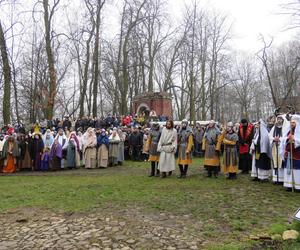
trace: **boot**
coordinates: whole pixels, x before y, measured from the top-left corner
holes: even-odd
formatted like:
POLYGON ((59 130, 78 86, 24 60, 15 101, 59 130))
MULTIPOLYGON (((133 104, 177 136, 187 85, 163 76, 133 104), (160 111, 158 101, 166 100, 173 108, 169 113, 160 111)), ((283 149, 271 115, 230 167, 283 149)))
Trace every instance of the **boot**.
POLYGON ((166 178, 167 176, 166 172, 162 172, 162 174, 161 178, 166 178))
POLYGON ((155 177, 159 177, 160 175, 160 170, 158 169, 156 169, 156 173, 155 177))
POLYGON ((149 176, 150 177, 156 176, 155 175, 155 166, 154 163, 153 165, 151 161, 151 172, 149 176))
POLYGON ((183 175, 184 173, 183 178, 186 178, 188 169, 188 165, 185 165, 183 171, 183 175))
POLYGON ((171 176, 172 175, 172 171, 169 171, 168 174, 168 176, 171 176))
POLYGON ((208 168, 207 171, 207 177, 210 177, 208 178, 212 177, 212 172, 210 168, 208 168))
POLYGON ((184 176, 184 172, 183 165, 179 165, 180 175, 176 178, 182 178, 184 176))

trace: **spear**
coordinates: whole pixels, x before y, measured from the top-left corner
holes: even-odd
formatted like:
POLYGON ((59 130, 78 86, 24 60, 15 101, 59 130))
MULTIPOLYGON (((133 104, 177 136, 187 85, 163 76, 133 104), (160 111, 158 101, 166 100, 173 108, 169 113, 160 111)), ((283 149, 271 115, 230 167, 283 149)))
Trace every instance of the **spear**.
POLYGON ((294 180, 293 165, 293 140, 291 140, 289 141, 290 145, 290 164, 292 176, 292 192, 294 192, 294 180))

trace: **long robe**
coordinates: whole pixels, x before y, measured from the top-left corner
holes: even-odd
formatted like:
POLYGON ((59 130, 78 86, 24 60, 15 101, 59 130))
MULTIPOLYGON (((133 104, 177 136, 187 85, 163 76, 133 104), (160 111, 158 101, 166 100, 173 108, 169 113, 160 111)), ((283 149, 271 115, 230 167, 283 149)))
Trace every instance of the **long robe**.
POLYGON ((40 170, 41 164, 41 157, 43 152, 44 146, 43 140, 41 138, 37 139, 36 138, 33 140, 33 144, 31 156, 33 160, 33 166, 34 170, 40 170))
POLYGON ((290 144, 287 139, 285 150, 285 160, 283 165, 284 171, 284 187, 289 188, 293 187, 297 190, 300 190, 300 147, 295 148, 295 143, 290 144))
POLYGON ((66 158, 67 162, 67 167, 70 168, 76 168, 76 146, 73 140, 69 140, 67 148, 67 154, 66 158))
POLYGON ((270 143, 272 148, 272 159, 273 157, 272 164, 273 165, 272 176, 273 182, 283 182, 284 180, 284 170, 282 166, 283 160, 284 160, 279 152, 280 142, 278 142, 274 141, 275 137, 283 138, 282 137, 282 127, 278 127, 275 125, 271 130, 269 134, 270 143))
POLYGON ((269 141, 269 136, 266 125, 261 119, 260 121, 260 125, 259 129, 257 129, 252 143, 251 148, 253 155, 254 163, 252 160, 252 166, 251 177, 257 178, 261 180, 268 180, 270 174, 271 164, 272 155, 270 142, 269 141))
POLYGON ((62 147, 59 143, 57 144, 53 144, 50 153, 50 168, 52 171, 59 170, 61 167, 62 151, 62 147))
POLYGON ((4 158, 4 162, 3 173, 14 173, 16 170, 17 158, 19 155, 18 145, 15 141, 11 142, 10 143, 7 139, 4 144, 3 146, 2 157, 4 158))
POLYGON ((251 170, 252 162, 252 157, 250 153, 250 148, 254 134, 254 127, 252 124, 248 124, 245 128, 243 125, 240 125, 238 134, 239 140, 239 169, 246 173, 251 170))
POLYGON ((159 162, 158 169, 162 172, 167 172, 174 171, 176 166, 175 165, 175 153, 177 149, 177 133, 176 129, 167 129, 165 126, 162 131, 160 139, 158 144, 157 151, 160 152, 159 162))
POLYGON ((114 137, 112 134, 109 138, 109 164, 113 165, 117 165, 118 163, 119 146, 118 146, 120 142, 120 139, 117 133, 114 137))
POLYGON ((20 154, 18 162, 18 168, 21 169, 31 169, 32 167, 32 161, 30 156, 29 147, 29 143, 26 141, 22 141, 19 143, 20 153, 20 154))
POLYGON ((83 135, 83 140, 84 144, 83 155, 85 162, 85 168, 87 169, 96 168, 97 148, 96 150, 97 142, 97 138, 95 133, 92 128, 88 128, 87 132, 83 135))
POLYGON ((120 141, 118 145, 118 149, 119 153, 118 152, 118 157, 117 161, 120 163, 121 163, 125 160, 124 149, 124 143, 126 138, 126 134, 123 132, 118 131, 120 132, 118 132, 120 139, 120 141))
POLYGON ((108 166, 108 154, 109 140, 107 136, 108 135, 101 135, 97 137, 97 146, 98 144, 97 157, 98 167, 105 168, 108 166))

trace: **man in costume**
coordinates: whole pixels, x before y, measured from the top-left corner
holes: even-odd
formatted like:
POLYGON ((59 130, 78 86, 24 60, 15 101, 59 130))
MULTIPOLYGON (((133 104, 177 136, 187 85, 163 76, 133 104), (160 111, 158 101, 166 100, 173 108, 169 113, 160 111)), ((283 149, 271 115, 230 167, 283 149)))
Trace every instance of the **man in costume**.
POLYGON ((276 117, 275 123, 269 134, 269 137, 272 150, 272 164, 273 168, 272 173, 272 177, 273 183, 283 183, 284 179, 284 171, 282 167, 283 158, 282 157, 279 150, 280 146, 280 143, 283 137, 283 124, 287 122, 286 117, 285 119, 284 115, 280 115, 276 117))
POLYGON ((251 168, 252 162, 251 164, 252 158, 250 152, 250 148, 254 134, 254 126, 250 123, 248 123, 247 119, 242 119, 241 122, 238 133, 239 141, 239 168, 242 172, 242 174, 248 174, 251 169, 251 168))
POLYGON ((202 156, 202 144, 204 132, 204 130, 199 122, 197 122, 193 132, 194 136, 194 156, 198 157, 202 156))
POLYGON ((158 178, 159 174, 158 164, 159 160, 159 152, 157 151, 159 139, 160 139, 161 134, 159 126, 160 125, 156 122, 155 121, 152 125, 151 131, 149 133, 146 145, 147 150, 149 153, 149 160, 151 163, 151 171, 149 177, 157 176, 158 178))
POLYGON ((161 178, 166 178, 167 176, 167 172, 170 176, 175 169, 175 153, 177 149, 177 132, 175 128, 174 129, 174 125, 173 121, 167 121, 166 123, 166 127, 163 128, 160 139, 158 144, 157 151, 160 152, 159 162, 159 166, 158 168, 159 170, 162 174, 161 178))
POLYGON ((192 128, 188 126, 188 122, 185 118, 182 122, 181 127, 178 134, 178 163, 180 171, 180 176, 179 174, 178 178, 186 178, 188 167, 192 162, 192 149, 194 144, 193 141, 193 135, 192 128))
POLYGON ((284 155, 284 186, 288 192, 294 189, 300 190, 300 115, 293 115, 290 121, 290 130, 284 132, 285 135, 282 141, 281 148, 284 153, 281 154, 284 155))
POLYGON ((238 169, 238 156, 237 149, 236 145, 238 141, 238 136, 235 132, 234 130, 234 126, 232 122, 228 122, 227 126, 222 133, 222 142, 224 146, 223 163, 223 172, 227 175, 227 179, 236 179, 236 177, 238 169))
POLYGON ((220 131, 217 127, 215 121, 211 120, 205 132, 202 145, 202 150, 206 151, 205 152, 204 165, 207 171, 207 177, 212 177, 212 174, 217 178, 219 170, 220 164, 220 150, 221 146, 220 135, 220 131))
POLYGON ((132 160, 135 161, 140 161, 141 159, 141 153, 143 142, 143 136, 141 132, 140 132, 138 127, 136 126, 133 130, 129 137, 129 144, 131 148, 132 152, 132 160))
POLYGON ((252 140, 251 148, 250 148, 253 156, 252 163, 252 167, 251 176, 253 180, 268 181, 270 173, 271 165, 272 154, 271 147, 269 139, 269 135, 267 127, 267 125, 261 118, 255 125, 255 129, 256 129, 253 141, 252 140))

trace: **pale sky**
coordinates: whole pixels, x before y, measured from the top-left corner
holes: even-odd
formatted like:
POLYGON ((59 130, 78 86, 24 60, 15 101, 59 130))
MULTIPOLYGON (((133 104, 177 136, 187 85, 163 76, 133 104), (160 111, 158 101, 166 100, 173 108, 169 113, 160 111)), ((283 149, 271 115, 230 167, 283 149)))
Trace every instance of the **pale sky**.
MULTIPOLYGON (((283 12, 282 4, 290 2, 294 0, 207 0, 199 2, 206 6, 211 6, 225 14, 228 14, 229 18, 233 20, 233 32, 234 38, 231 45, 237 50, 241 50, 255 52, 259 50, 262 46, 262 44, 259 40, 259 35, 263 34, 267 41, 272 36, 274 39, 274 44, 279 45, 284 42, 292 39, 296 34, 296 30, 285 30, 291 20, 290 16, 278 14, 283 12)), ((184 9, 185 4, 194 2, 194 0, 170 0, 170 12, 179 13, 184 9)))

